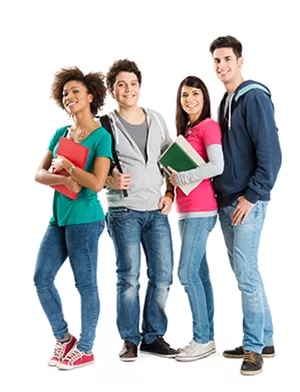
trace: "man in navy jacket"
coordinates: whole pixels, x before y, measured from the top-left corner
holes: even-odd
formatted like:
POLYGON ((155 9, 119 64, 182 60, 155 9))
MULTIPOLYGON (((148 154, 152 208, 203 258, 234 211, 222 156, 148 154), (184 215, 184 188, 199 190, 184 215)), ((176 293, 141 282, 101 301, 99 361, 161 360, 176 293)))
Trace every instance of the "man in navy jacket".
POLYGON ((242 45, 236 38, 229 36, 216 38, 210 46, 210 51, 213 57, 216 74, 225 86, 226 92, 221 102, 219 110, 219 120, 222 130, 222 139, 225 167, 223 173, 214 179, 214 184, 219 206, 219 217, 231 265, 237 279, 242 298, 244 335, 243 340, 243 345, 233 350, 224 351, 223 356, 230 358, 244 358, 240 373, 246 375, 253 375, 262 372, 263 356, 274 356, 273 329, 271 315, 258 266, 258 252, 259 242, 271 190, 275 183, 281 164, 281 153, 278 136, 278 132, 274 117, 274 110, 269 89, 262 84, 249 80, 245 82, 240 71, 243 64, 242 45))

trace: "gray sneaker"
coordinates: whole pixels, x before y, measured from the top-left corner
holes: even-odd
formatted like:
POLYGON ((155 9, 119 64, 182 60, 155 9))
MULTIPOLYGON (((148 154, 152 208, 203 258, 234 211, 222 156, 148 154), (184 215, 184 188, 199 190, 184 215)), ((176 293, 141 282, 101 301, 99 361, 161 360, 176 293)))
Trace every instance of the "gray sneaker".
POLYGON ((175 359, 180 362, 188 362, 198 360, 206 357, 216 352, 215 342, 211 341, 205 344, 197 343, 196 341, 192 340, 189 344, 189 345, 178 351, 180 351, 178 355, 176 355, 175 359))

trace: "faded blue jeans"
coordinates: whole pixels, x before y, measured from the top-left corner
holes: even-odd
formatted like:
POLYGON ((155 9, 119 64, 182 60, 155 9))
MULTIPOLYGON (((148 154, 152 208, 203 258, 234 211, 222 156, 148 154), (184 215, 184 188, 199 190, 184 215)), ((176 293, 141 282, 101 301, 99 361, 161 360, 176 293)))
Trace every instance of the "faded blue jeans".
POLYGON ((219 217, 231 265, 237 279, 239 288, 242 294, 243 326, 244 333, 243 342, 244 350, 260 353, 264 347, 273 345, 273 332, 272 319, 262 280, 258 266, 258 252, 261 233, 265 217, 268 202, 261 201, 257 201, 244 224, 239 223, 236 227, 231 226, 232 214, 238 203, 236 200, 232 205, 219 209, 219 217))
POLYGON ((214 305, 213 292, 209 274, 209 270, 206 257, 206 245, 209 234, 215 225, 217 219, 216 215, 211 217, 188 218, 179 220, 179 228, 182 241, 178 274, 180 282, 184 287, 188 297, 192 313, 193 323, 193 339, 198 343, 204 344, 214 340, 214 305))
POLYGON ((165 334, 167 327, 167 318, 165 312, 165 306, 170 286, 172 284, 173 256, 171 233, 167 215, 161 214, 159 210, 147 211, 137 211, 122 207, 109 208, 107 217, 108 225, 108 230, 113 240, 116 255, 117 273, 117 326, 122 339, 138 345, 142 338, 148 344, 153 342, 157 336, 165 334), (148 282, 143 314, 142 333, 140 333, 140 314, 139 285, 141 250, 142 246, 146 257, 148 282))
POLYGON ((91 351, 95 337, 95 333, 100 311, 100 306, 97 283, 98 240, 105 226, 104 219, 96 222, 84 224, 77 224, 58 227, 60 226, 49 225, 44 236, 39 250, 34 277, 34 281, 40 301, 52 328, 54 335, 57 340, 61 340, 67 337, 69 332, 67 323, 64 318, 60 297, 54 283, 55 276, 68 256, 75 279, 75 284, 80 294, 81 300, 81 332, 80 339, 78 343, 78 349, 87 353, 91 351))

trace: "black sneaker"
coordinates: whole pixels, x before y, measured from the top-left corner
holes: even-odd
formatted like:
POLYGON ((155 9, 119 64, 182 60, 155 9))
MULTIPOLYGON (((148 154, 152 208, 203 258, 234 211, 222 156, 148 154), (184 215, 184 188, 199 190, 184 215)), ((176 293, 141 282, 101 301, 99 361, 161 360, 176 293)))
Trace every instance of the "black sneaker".
POLYGON ((169 358, 173 358, 180 352, 170 347, 171 346, 167 343, 166 343, 162 336, 157 336, 156 340, 150 344, 146 344, 143 340, 140 347, 140 351, 160 356, 169 358))
MULTIPOLYGON (((244 358, 244 351, 243 346, 239 346, 233 350, 227 350, 223 352, 223 356, 227 358, 244 358)), ((265 357, 274 357, 275 355, 275 350, 274 346, 265 346, 262 352, 262 356, 265 357)))
POLYGON ((274 346, 266 346, 262 351, 262 355, 264 358, 268 358, 268 357, 270 358, 275 356, 275 350, 274 346))
POLYGON ((124 344, 121 351, 120 350, 119 356, 120 360, 127 362, 135 361, 137 358, 137 345, 136 345, 133 343, 126 341, 124 341, 124 344))
POLYGON ((240 371, 242 375, 256 375, 262 372, 263 360, 262 355, 259 354, 254 352, 249 351, 245 351, 244 355, 244 359, 240 371))

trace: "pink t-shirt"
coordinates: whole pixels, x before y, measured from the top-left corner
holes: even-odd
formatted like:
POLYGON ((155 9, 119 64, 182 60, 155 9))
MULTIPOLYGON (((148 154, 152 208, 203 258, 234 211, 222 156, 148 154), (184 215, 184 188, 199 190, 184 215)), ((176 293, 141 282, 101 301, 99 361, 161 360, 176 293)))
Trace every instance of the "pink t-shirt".
MULTIPOLYGON (((198 212, 213 211, 217 210, 217 204, 215 194, 212 185, 211 179, 204 179, 187 197, 180 188, 176 186, 176 202, 177 212, 181 213, 190 212, 198 212)), ((219 124, 210 118, 207 118, 186 131, 186 135, 187 140, 205 161, 208 162, 207 149, 208 146, 214 144, 221 144, 221 130, 219 124)))

